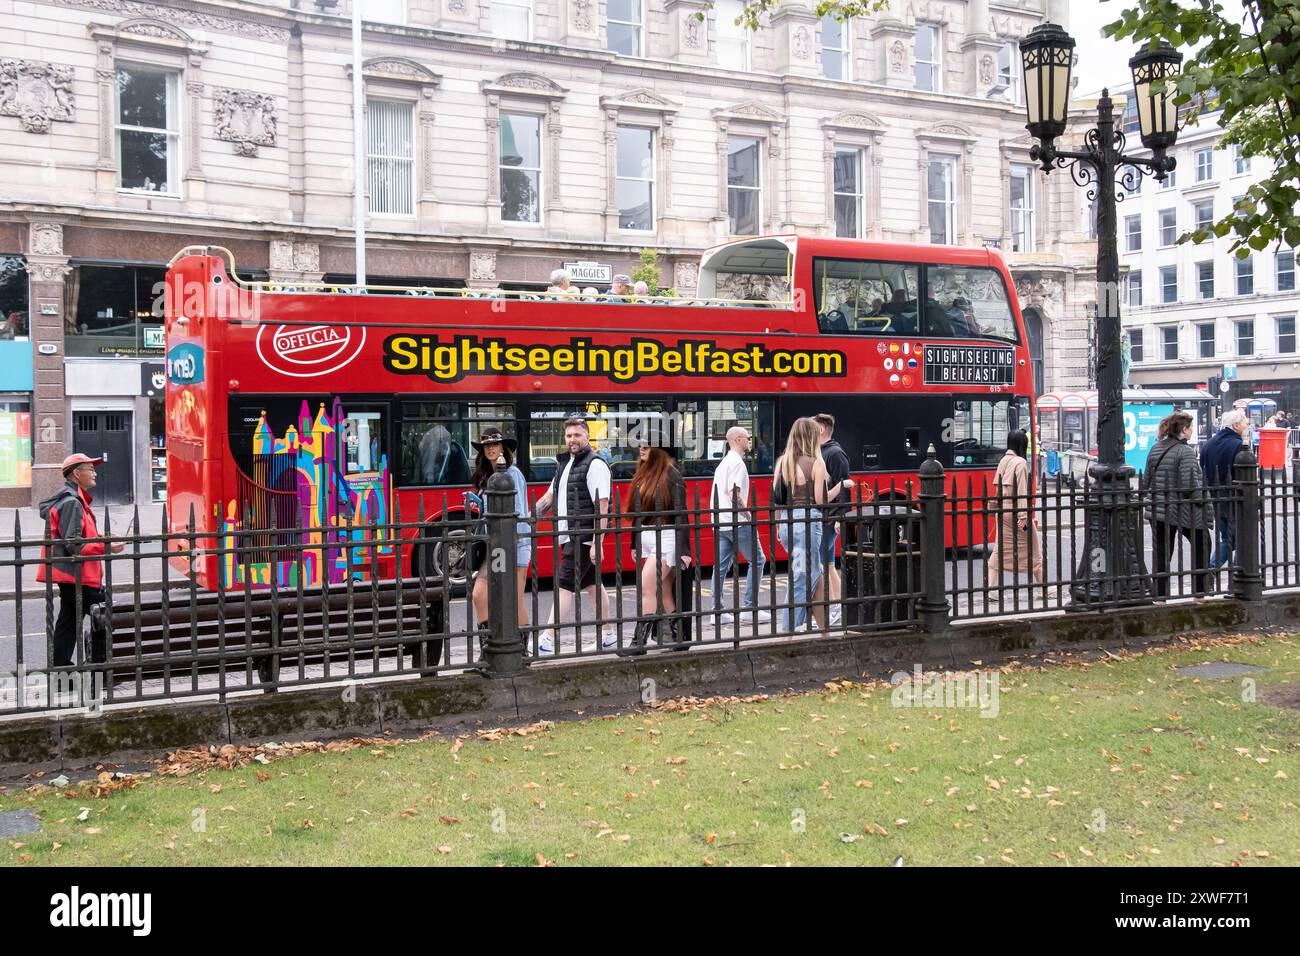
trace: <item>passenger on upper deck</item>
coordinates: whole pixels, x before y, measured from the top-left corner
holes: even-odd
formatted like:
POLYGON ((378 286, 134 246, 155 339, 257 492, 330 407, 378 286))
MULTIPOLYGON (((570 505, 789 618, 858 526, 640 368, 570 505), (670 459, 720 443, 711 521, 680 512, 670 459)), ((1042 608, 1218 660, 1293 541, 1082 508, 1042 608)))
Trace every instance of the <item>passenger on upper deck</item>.
POLYGON ((570 273, 564 269, 556 269, 551 272, 551 283, 546 292, 552 295, 575 296, 579 295, 579 289, 572 285, 570 273))

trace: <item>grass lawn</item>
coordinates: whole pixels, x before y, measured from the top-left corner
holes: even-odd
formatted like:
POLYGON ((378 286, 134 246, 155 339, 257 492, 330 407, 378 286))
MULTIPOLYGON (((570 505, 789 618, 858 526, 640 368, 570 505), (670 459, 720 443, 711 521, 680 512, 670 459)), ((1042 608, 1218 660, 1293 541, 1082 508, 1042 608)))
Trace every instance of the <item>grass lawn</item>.
POLYGON ((889 685, 842 684, 821 692, 584 720, 500 738, 385 742, 179 776, 154 776, 96 798, 86 786, 0 795, 0 809, 35 808, 45 832, 0 842, 0 861, 9 865, 162 864, 537 864, 539 859, 561 865, 888 864, 901 854, 906 865, 1300 864, 1300 711, 1266 704, 1271 694, 1295 693, 1300 664, 1300 639, 1272 636, 999 674, 998 714, 985 719, 976 708, 893 707, 889 685), (1178 675, 1171 668, 1223 658, 1271 668, 1255 675, 1257 701, 1241 677, 1202 681, 1178 675))

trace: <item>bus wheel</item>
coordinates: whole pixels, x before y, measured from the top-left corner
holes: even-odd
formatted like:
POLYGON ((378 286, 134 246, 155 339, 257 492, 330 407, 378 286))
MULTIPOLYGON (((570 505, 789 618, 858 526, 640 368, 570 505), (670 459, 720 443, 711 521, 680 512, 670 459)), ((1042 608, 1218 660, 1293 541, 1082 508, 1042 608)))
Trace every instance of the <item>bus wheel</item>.
POLYGON ((413 577, 419 580, 421 576, 427 581, 445 581, 449 597, 456 598, 465 596, 468 592, 470 573, 468 566, 470 547, 465 540, 466 532, 461 529, 452 529, 443 534, 436 533, 435 526, 430 526, 430 533, 422 538, 413 555, 413 577))

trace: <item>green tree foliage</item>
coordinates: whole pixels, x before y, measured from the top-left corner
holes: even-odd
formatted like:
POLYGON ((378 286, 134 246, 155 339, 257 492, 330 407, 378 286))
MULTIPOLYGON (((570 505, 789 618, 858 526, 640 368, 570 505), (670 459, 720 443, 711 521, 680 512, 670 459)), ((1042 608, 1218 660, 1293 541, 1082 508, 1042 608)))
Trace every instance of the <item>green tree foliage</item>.
MULTIPOLYGON (((1230 234, 1233 238, 1231 249, 1240 258, 1279 242, 1294 248, 1300 244, 1300 4, 1286 0, 1248 0, 1243 25, 1216 0, 1136 0, 1136 6, 1105 27, 1106 34, 1117 39, 1131 38, 1151 44, 1163 39, 1184 50, 1183 76, 1178 83, 1181 104, 1202 97, 1217 98, 1225 143, 1238 144, 1244 157, 1261 156, 1271 167, 1271 174, 1250 188, 1236 209, 1208 229, 1185 234, 1180 240, 1201 243, 1230 234)), ((1190 110, 1190 122, 1196 122, 1197 113, 1190 110)))
POLYGON ((647 247, 641 250, 639 256, 642 265, 633 269, 631 276, 634 284, 639 281, 643 281, 647 283, 650 295, 659 295, 661 291, 660 282, 661 270, 657 263, 657 250, 647 247))

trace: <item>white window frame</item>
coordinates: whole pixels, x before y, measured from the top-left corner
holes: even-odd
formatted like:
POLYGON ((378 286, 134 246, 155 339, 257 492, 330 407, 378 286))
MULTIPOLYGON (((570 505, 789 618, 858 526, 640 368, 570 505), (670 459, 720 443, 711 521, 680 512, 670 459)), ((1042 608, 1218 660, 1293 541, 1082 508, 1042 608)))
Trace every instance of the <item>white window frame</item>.
POLYGON ((1167 172, 1165 180, 1160 183, 1159 190, 1166 190, 1176 188, 1176 170, 1171 170, 1167 172))
POLYGON ((1234 176, 1247 175, 1250 173, 1251 159, 1242 155, 1241 144, 1233 144, 1234 176))
POLYGON ((1217 322, 1211 321, 1196 323, 1197 355, 1203 359, 1212 359, 1217 353, 1217 322), (1204 335, 1207 328, 1210 332, 1208 343, 1204 335), (1211 349, 1206 354, 1206 344, 1211 349))
POLYGON ((1127 274, 1125 302, 1127 306, 1134 308, 1142 308, 1143 286, 1143 275, 1142 270, 1132 270, 1127 274))
POLYGON ((368 96, 365 101, 366 113, 366 159, 367 209, 368 215, 401 218, 414 218, 418 199, 416 193, 416 140, 417 134, 416 105, 413 101, 381 96, 368 96), (409 127, 409 139, 410 153, 407 157, 394 154, 381 154, 374 152, 371 123, 373 117, 389 107, 406 111, 409 127), (376 208, 377 191, 373 187, 376 171, 386 164, 393 168, 405 164, 408 178, 408 183, 405 191, 409 204, 409 209, 376 208))
POLYGON ((1281 315, 1274 318, 1275 344, 1277 355, 1297 355, 1297 327, 1295 315, 1281 315), (1284 334, 1281 323, 1288 320, 1291 322, 1291 330, 1289 334, 1291 349, 1283 350, 1282 338, 1284 334))
MULTIPOLYGON (((619 225, 620 231, 647 234, 655 233, 658 227, 657 214, 658 191, 657 174, 659 130, 652 126, 641 125, 634 123, 620 123, 616 130, 615 157, 615 204, 617 208, 617 185, 621 181, 649 183, 650 189, 649 201, 650 217, 650 225, 647 230, 619 225), (649 177, 633 177, 620 175, 618 171, 619 167, 617 152, 617 131, 625 128, 647 131, 650 135, 649 177)), ((617 213, 621 216, 621 209, 617 213)))
POLYGON ((731 147, 733 140, 751 140, 756 144, 758 160, 757 169, 757 187, 731 185, 728 175, 725 183, 727 191, 727 227, 729 236, 746 235, 762 235, 764 228, 765 197, 764 192, 765 154, 768 146, 765 137, 744 133, 730 133, 727 140, 727 161, 729 166, 729 158, 733 151, 731 147), (731 198, 733 191, 758 192, 756 233, 739 233, 731 231, 735 215, 735 207, 731 198))
POLYGON ((1130 359, 1133 364, 1145 361, 1145 336, 1144 327, 1136 327, 1127 330, 1130 348, 1130 359))
MULTIPOLYGON (((927 189, 926 202, 926 219, 927 227, 931 220, 930 215, 931 207, 937 203, 945 208, 945 221, 947 236, 942 244, 957 245, 956 227, 957 219, 957 188, 956 179, 959 156, 940 153, 929 153, 926 174, 927 189), (930 168, 936 163, 940 164, 948 171, 944 179, 947 196, 936 199, 930 194, 930 168)), ((937 243, 932 234, 929 242, 937 243)))
POLYGON ((1171 247, 1176 244, 1178 233, 1176 207, 1159 210, 1157 214, 1158 220, 1158 248, 1171 247), (1172 229, 1172 238, 1167 239, 1166 214, 1173 216, 1172 226, 1167 228, 1172 229))
POLYGON ((640 17, 639 22, 616 20, 607 12, 607 41, 606 46, 607 52, 614 52, 618 55, 642 58, 646 57, 646 29, 647 7, 646 0, 634 0, 636 8, 639 12, 640 17), (617 23, 635 28, 637 40, 636 51, 630 54, 618 53, 609 49, 608 36, 608 24, 617 23))
POLYGON ((181 169, 182 134, 183 124, 181 115, 180 88, 181 74, 178 70, 132 61, 117 61, 115 65, 113 88, 114 134, 118 187, 119 192, 135 195, 180 198, 182 194, 181 169), (119 83, 115 80, 117 72, 163 73, 167 79, 167 129, 122 124, 119 83), (122 132, 138 132, 166 135, 168 144, 167 171, 169 189, 165 191, 123 186, 122 132))
POLYGON ((1214 208, 1212 198, 1194 203, 1193 204, 1194 226, 1196 230, 1208 230, 1214 225, 1214 208), (1200 209, 1209 207, 1209 216, 1203 221, 1200 216, 1200 209))
POLYGON ((1177 326, 1161 326, 1161 361, 1177 361, 1179 356, 1180 346, 1178 331, 1177 326), (1174 354, 1171 358, 1168 354, 1168 346, 1172 344, 1174 354), (1170 342, 1168 333, 1172 331, 1174 333, 1172 342, 1170 342))
POLYGON ((1007 85, 1007 101, 1020 106, 1023 101, 1023 84, 1020 79, 1021 61, 1021 54, 1017 43, 1013 41, 1005 42, 999 52, 997 64, 997 83, 1007 85), (1003 56, 1007 56, 1008 68, 1004 71, 1002 60, 1003 56))
POLYGON ((733 21, 744 10, 744 0, 717 0, 714 7, 715 25, 715 59, 719 68, 743 71, 749 71, 752 67, 752 53, 751 32, 742 25, 738 26, 733 21), (741 56, 740 66, 725 62, 721 52, 724 45, 733 49, 738 39, 741 56))
MULTIPOLYGON (((1011 227, 1011 251, 1020 252, 1035 252, 1036 206, 1035 185, 1033 168, 1025 165, 1012 165, 1011 170, 1011 177, 1013 181, 1018 178, 1024 181, 1022 206, 1010 205, 1011 227), (1017 243, 1017 235, 1022 237, 1018 247, 1017 243)), ((1008 203, 1012 202, 1009 194, 1008 203)))
POLYGON ((1216 284, 1215 265, 1213 259, 1196 263, 1197 298, 1202 300, 1214 298, 1217 290, 1216 284), (1208 279, 1210 286, 1210 295, 1205 294, 1203 282, 1207 281, 1207 277, 1203 274, 1203 268, 1209 266, 1209 274, 1208 279))
POLYGON ((1234 319, 1234 344, 1237 357, 1250 358, 1256 354, 1255 320, 1251 318, 1234 319), (1250 351, 1246 352, 1242 350, 1242 328, 1249 323, 1250 333, 1250 351))
POLYGON ((496 8, 512 8, 516 11, 522 11, 525 19, 526 28, 524 37, 502 37, 495 33, 491 34, 501 39, 515 40, 517 42, 532 42, 534 33, 534 17, 533 0, 489 0, 489 7, 488 16, 490 30, 492 23, 492 11, 496 8))
POLYGON ((1249 255, 1244 259, 1234 258, 1235 267, 1234 272, 1234 288, 1238 296, 1255 294, 1254 268, 1253 255, 1249 255), (1248 278, 1250 282, 1250 290, 1246 292, 1241 291, 1242 278, 1248 278))
POLYGON ((1124 227, 1125 241, 1125 252, 1140 252, 1142 249, 1142 229, 1141 214, 1125 217, 1124 227), (1136 221, 1137 228, 1135 233, 1129 226, 1136 221), (1132 244, 1136 238, 1136 245, 1132 244))
MULTIPOLYGON (((546 181, 545 177, 546 151, 546 118, 543 114, 524 109, 504 108, 500 110, 500 122, 504 126, 510 116, 528 117, 537 121, 538 137, 538 155, 539 165, 535 167, 513 166, 508 168, 517 170, 534 171, 538 174, 537 220, 520 220, 506 219, 502 213, 499 220, 504 224, 536 228, 543 227, 545 219, 546 181)), ((503 199, 504 193, 503 172, 506 168, 501 161, 501 151, 504 140, 504 136, 498 141, 497 154, 497 162, 499 190, 498 209, 503 199)))
POLYGON ((836 52, 839 56, 841 67, 841 75, 837 81, 849 82, 853 80, 852 32, 850 19, 837 23, 840 28, 840 47, 829 47, 825 42, 825 28, 827 21, 836 22, 831 15, 827 14, 822 19, 822 76, 827 78, 825 65, 827 49, 836 52))
POLYGON ((1214 166, 1213 147, 1196 150, 1194 154, 1195 159, 1196 179, 1197 183, 1213 181, 1214 175, 1214 166))
MULTIPOLYGON (((833 195, 832 212, 837 208, 834 200, 844 197, 853 197, 856 210, 857 232, 852 236, 845 236, 845 238, 863 238, 866 234, 865 211, 865 165, 866 150, 856 146, 838 146, 835 150, 835 156, 832 162, 832 180, 829 184, 833 195), (834 159, 845 153, 854 153, 855 181, 856 191, 851 193, 836 191, 834 180, 834 159)), ((834 234, 840 237, 838 218, 834 222, 834 234)))
POLYGON ((1158 275, 1160 283, 1160 304, 1166 304, 1179 302, 1178 275, 1177 265, 1167 265, 1158 267, 1158 275), (1173 298, 1165 297, 1169 288, 1173 289, 1173 298), (1171 271, 1173 280, 1171 284, 1165 280, 1171 271))
POLYGON ((914 88, 920 91, 939 93, 943 92, 942 74, 942 40, 943 34, 941 24, 918 21, 916 25, 918 42, 914 42, 914 88), (934 39, 932 46, 933 60, 922 60, 919 55, 919 37, 922 30, 932 30, 934 39), (927 90, 919 85, 919 70, 923 64, 931 68, 933 80, 931 87, 927 90))
POLYGON ((1295 279, 1295 250, 1287 249, 1276 252, 1274 257, 1275 271, 1275 292, 1294 292, 1296 288, 1295 279), (1287 255, 1291 257, 1291 266, 1289 270, 1284 270, 1291 275, 1290 285, 1287 289, 1282 288, 1281 278, 1285 271, 1281 269, 1282 257, 1287 255))

